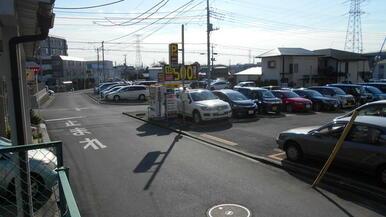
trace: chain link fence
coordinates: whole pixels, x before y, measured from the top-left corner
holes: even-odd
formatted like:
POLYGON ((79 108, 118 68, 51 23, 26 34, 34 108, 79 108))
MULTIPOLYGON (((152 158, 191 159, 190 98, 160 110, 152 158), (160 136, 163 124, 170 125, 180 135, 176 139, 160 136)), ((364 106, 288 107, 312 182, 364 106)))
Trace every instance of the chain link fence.
POLYGON ((69 213, 70 208, 67 204, 68 200, 74 200, 71 189, 68 182, 67 174, 59 176, 65 170, 63 166, 61 142, 44 143, 31 145, 13 146, 6 144, 8 140, 0 140, 0 170, 0 217, 17 216, 53 217, 60 216, 74 216, 69 213), (69 192, 63 193, 63 180, 68 188, 64 189, 69 192), (70 199, 64 198, 66 196, 72 197, 70 199))

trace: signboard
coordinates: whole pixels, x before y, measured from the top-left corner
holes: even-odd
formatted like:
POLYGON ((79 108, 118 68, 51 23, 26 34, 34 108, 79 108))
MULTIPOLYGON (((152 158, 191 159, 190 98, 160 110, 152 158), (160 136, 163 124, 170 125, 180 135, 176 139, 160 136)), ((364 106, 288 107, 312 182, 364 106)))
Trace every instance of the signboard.
POLYGON ((169 45, 169 64, 173 66, 179 65, 178 64, 178 44, 174 43, 170 44, 169 45))
POLYGON ((179 65, 175 67, 173 67, 169 65, 164 65, 163 68, 163 72, 165 75, 164 77, 164 81, 173 81, 192 80, 197 80, 197 75, 196 66, 194 65, 179 65))

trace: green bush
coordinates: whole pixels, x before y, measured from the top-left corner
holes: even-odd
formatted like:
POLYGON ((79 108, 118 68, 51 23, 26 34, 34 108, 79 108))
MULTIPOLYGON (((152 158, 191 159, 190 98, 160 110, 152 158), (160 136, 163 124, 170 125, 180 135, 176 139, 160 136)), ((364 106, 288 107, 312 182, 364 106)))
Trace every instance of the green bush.
POLYGON ((42 121, 43 119, 37 114, 32 110, 31 109, 30 116, 30 120, 32 125, 37 125, 41 123, 42 123, 42 121))

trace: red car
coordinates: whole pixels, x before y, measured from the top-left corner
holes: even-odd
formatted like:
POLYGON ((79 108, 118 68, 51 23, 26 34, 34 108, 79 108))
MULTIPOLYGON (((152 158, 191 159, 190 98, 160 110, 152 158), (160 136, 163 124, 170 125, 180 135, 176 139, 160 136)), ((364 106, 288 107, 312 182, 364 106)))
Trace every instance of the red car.
POLYGON ((283 104, 284 109, 288 112, 299 111, 304 111, 308 112, 311 111, 312 107, 312 101, 308 99, 300 97, 299 95, 291 91, 287 90, 275 90, 271 91, 276 97, 281 99, 283 104))

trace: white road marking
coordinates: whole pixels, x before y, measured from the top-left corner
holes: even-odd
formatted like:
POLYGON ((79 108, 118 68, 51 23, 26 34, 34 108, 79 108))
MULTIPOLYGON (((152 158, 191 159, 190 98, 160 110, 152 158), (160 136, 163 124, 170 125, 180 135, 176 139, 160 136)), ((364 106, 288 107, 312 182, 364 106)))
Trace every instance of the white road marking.
POLYGON ((86 139, 83 141, 78 142, 81 143, 88 143, 82 148, 86 149, 91 146, 94 150, 98 150, 100 148, 107 148, 107 146, 103 145, 99 140, 95 139, 84 138, 86 139))
POLYGON ((64 120, 77 119, 83 118, 83 116, 78 116, 76 117, 68 117, 64 118, 52 119, 45 120, 45 122, 60 121, 64 120))
POLYGON ((91 134, 91 132, 90 132, 85 128, 81 128, 75 127, 77 128, 70 129, 70 132, 75 136, 84 136, 86 134, 91 134))
POLYGON ((72 121, 70 120, 65 122, 66 127, 79 126, 81 125, 76 122, 78 121, 72 121))
POLYGON ((76 111, 81 111, 81 109, 79 108, 75 108, 76 111))

